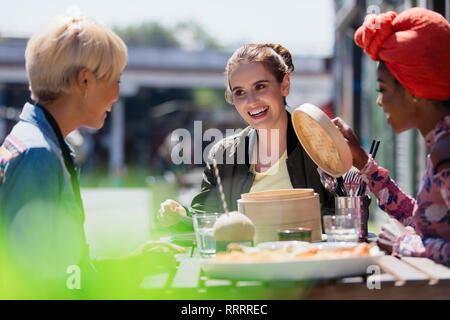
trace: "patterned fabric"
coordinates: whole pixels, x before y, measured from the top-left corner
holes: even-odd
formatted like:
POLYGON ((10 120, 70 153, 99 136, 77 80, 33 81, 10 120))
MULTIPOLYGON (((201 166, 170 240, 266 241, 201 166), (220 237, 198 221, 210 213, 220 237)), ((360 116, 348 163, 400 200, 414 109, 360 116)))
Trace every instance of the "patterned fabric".
MULTIPOLYGON (((425 256, 448 266, 450 261, 450 169, 442 169, 437 175, 433 173, 433 166, 430 156, 428 154, 425 174, 416 199, 405 194, 389 176, 389 171, 381 167, 369 155, 369 161, 361 171, 362 178, 377 198, 379 207, 404 225, 414 227, 414 232, 408 232, 398 238, 393 251, 402 255, 415 256, 425 256)), ((426 144, 429 149, 446 133, 450 132, 450 115, 438 122, 435 129, 426 136, 426 144)))
POLYGON ((0 186, 2 185, 3 181, 5 168, 7 163, 20 154, 26 151, 27 149, 21 142, 12 135, 8 135, 5 140, 3 144, 0 148, 0 186))

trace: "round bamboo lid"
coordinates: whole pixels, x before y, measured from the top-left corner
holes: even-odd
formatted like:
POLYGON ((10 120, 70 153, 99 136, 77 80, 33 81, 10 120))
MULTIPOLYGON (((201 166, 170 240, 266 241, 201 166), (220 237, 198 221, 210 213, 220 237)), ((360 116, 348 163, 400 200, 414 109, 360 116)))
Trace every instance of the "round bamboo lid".
POLYGON ((241 195, 241 198, 245 200, 274 200, 291 199, 295 199, 305 197, 310 197, 314 195, 314 189, 280 189, 278 190, 273 190, 257 192, 249 193, 245 193, 241 195))
POLYGON ((293 111, 292 116, 292 123, 297 136, 303 147, 314 162, 326 173, 334 177, 340 177, 352 167, 352 156, 351 151, 345 139, 339 130, 323 111, 319 108, 309 103, 305 103, 293 111))

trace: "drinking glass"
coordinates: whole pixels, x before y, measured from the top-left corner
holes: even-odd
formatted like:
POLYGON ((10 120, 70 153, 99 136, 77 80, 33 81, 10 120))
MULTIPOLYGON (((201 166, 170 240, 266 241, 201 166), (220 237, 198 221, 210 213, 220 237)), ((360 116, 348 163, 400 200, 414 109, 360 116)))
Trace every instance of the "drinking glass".
POLYGON ((216 251, 216 247, 213 229, 215 223, 221 214, 219 213, 209 213, 207 214, 197 214, 193 215, 194 228, 196 236, 197 247, 202 257, 210 257, 215 255, 216 251))
POLYGON ((344 215, 348 214, 357 215, 359 218, 360 224, 360 228, 359 241, 366 241, 368 237, 368 229, 369 211, 369 207, 371 202, 371 198, 367 195, 365 196, 360 196, 338 197, 335 198, 335 208, 336 215, 344 215))
POLYGON ((360 220, 358 215, 352 214, 345 214, 341 215, 331 215, 323 217, 325 230, 327 237, 327 242, 358 242, 359 238, 360 228, 360 220))

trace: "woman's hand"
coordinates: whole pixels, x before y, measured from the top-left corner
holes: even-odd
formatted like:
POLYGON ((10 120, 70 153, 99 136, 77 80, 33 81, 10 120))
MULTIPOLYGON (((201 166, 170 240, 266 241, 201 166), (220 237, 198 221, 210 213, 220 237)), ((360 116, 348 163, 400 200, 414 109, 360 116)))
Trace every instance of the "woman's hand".
POLYGON ((361 170, 366 164, 368 160, 368 156, 362 147, 358 139, 351 128, 340 118, 338 117, 331 120, 337 127, 343 135, 347 142, 349 146, 352 153, 353 162, 353 166, 361 170))
POLYGON ((405 234, 416 234, 412 227, 406 227, 398 221, 396 219, 390 218, 388 222, 382 226, 379 234, 377 243, 379 247, 391 253, 392 253, 394 246, 399 238, 405 234))
POLYGON ((173 244, 168 242, 154 241, 146 241, 146 242, 139 246, 131 255, 135 255, 137 256, 153 252, 157 252, 173 254, 183 253, 186 252, 186 249, 178 245, 173 244))
POLYGON ((176 224, 180 221, 180 215, 185 215, 186 217, 186 211, 183 206, 182 206, 177 202, 171 199, 169 199, 161 203, 160 208, 158 214, 158 220, 161 224, 162 225, 166 227, 169 227, 176 224))
POLYGON ((149 274, 164 272, 175 270, 176 266, 176 261, 175 254, 185 253, 186 249, 180 246, 168 242, 148 241, 138 246, 136 250, 125 256, 112 258, 98 257, 93 261, 98 271, 110 279, 110 274, 113 273, 115 277, 123 278, 128 284, 137 287, 144 277, 149 274))

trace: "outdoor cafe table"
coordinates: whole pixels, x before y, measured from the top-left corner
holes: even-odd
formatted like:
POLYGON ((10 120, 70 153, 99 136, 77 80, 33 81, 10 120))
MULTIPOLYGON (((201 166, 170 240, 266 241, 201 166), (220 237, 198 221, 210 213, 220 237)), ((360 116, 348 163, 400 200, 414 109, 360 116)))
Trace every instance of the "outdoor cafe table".
POLYGON ((450 269, 431 260, 426 258, 382 256, 378 264, 382 273, 378 275, 372 274, 367 274, 359 276, 324 280, 278 281, 240 281, 221 279, 210 279, 202 272, 200 258, 196 247, 187 247, 187 252, 177 256, 177 271, 147 276, 140 285, 144 298, 146 292, 154 295, 157 291, 159 299, 205 300, 209 299, 220 300, 247 300, 310 299, 314 300, 327 299, 438 299, 450 299, 450 269), (378 289, 376 283, 377 279, 379 283, 378 289))

